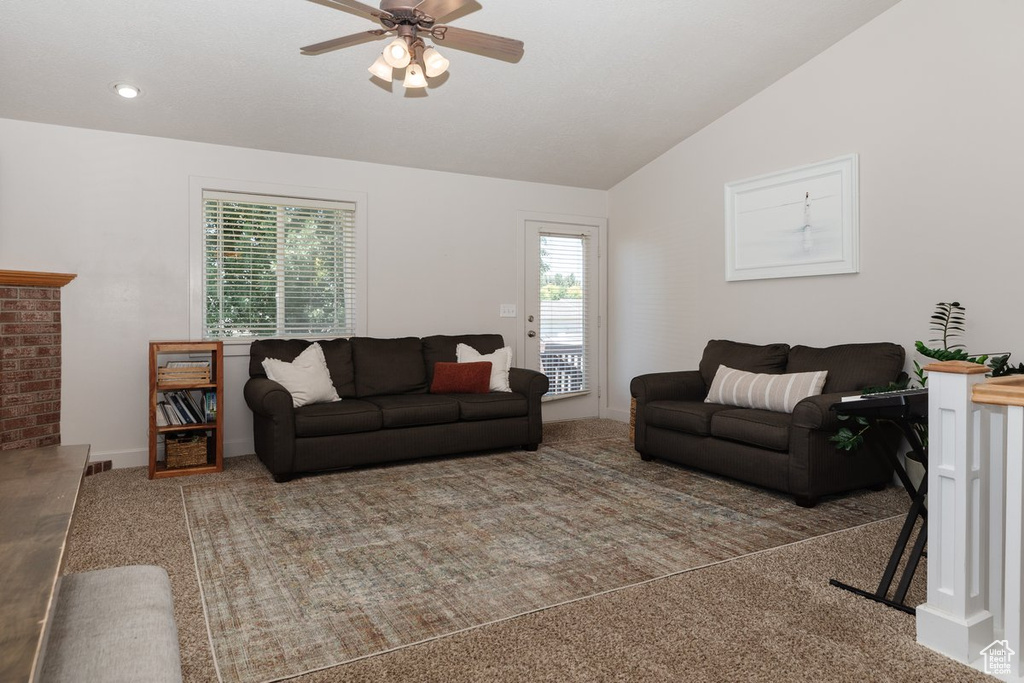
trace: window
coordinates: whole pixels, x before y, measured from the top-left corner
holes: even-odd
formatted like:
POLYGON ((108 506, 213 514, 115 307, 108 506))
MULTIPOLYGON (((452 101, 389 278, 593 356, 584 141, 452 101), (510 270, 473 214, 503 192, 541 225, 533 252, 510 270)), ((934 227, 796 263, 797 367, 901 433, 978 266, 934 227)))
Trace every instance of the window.
POLYGON ((294 336, 342 336, 356 334, 358 315, 359 265, 357 257, 356 203, 350 202, 236 193, 202 189, 203 338, 218 338, 294 336))

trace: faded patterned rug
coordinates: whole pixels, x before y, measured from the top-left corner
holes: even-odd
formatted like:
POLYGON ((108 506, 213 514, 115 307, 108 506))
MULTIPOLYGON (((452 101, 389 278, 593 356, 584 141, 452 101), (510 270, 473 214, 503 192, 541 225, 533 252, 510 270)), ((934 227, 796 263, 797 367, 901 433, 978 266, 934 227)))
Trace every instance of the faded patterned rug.
POLYGON ((614 439, 543 446, 537 453, 512 452, 355 470, 274 484, 269 478, 183 487, 183 497, 215 660, 221 680, 247 682, 275 681, 762 550, 905 513, 906 499, 901 489, 858 493, 808 509, 798 508, 788 497, 662 463, 642 463, 626 439, 614 439))

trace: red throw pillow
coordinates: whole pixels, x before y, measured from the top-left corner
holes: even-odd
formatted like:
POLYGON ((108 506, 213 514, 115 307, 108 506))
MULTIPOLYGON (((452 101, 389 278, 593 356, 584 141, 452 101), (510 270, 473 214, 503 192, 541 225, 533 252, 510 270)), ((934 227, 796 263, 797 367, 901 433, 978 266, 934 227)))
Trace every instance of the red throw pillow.
POLYGON ((459 393, 488 393, 490 384, 491 362, 484 361, 467 363, 439 362, 435 363, 433 379, 430 388, 430 393, 438 394, 459 393))

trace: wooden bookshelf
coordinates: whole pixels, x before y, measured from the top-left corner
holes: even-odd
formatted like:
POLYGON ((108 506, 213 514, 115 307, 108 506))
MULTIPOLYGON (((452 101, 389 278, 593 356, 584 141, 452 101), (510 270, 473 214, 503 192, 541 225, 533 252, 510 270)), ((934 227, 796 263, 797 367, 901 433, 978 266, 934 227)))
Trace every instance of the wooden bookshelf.
POLYGON ((223 344, 219 341, 154 341, 149 343, 149 479, 223 471, 223 344), (168 392, 197 390, 204 394, 211 393, 215 396, 215 419, 207 422, 158 426, 158 403, 168 392), (206 435, 206 458, 204 463, 169 468, 166 459, 166 443, 169 436, 197 432, 206 435), (168 370, 168 361, 209 361, 209 377, 197 377, 195 372, 184 369, 177 373, 168 370), (161 436, 164 443, 164 458, 161 459, 161 436))

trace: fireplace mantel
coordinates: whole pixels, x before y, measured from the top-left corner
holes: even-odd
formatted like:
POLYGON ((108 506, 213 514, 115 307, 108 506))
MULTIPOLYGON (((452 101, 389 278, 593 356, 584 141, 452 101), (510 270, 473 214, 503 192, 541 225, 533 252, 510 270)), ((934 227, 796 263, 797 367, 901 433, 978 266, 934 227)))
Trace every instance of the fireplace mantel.
POLYGON ((0 270, 0 286, 54 287, 59 288, 64 286, 78 276, 76 274, 6 270, 0 270))

